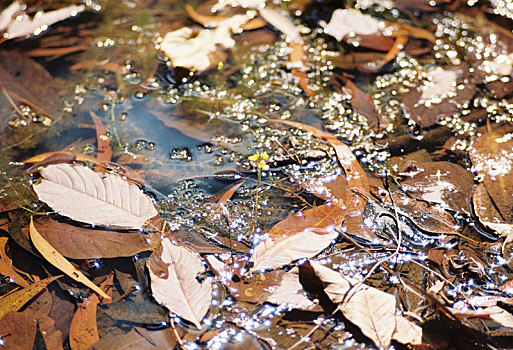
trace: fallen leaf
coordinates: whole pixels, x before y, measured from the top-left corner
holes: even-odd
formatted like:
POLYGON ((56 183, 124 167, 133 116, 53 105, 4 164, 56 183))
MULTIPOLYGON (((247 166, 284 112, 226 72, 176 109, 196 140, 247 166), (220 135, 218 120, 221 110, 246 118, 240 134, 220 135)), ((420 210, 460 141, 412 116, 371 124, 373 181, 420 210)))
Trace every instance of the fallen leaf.
POLYGON ((15 1, 0 14, 0 32, 5 30, 4 37, 8 39, 38 35, 47 29, 51 25, 61 21, 70 17, 74 17, 79 13, 85 10, 85 5, 73 5, 56 10, 47 12, 43 12, 35 16, 31 17, 24 11, 24 8, 20 2, 15 1))
MULTIPOLYGON (((72 350, 79 349, 89 349, 100 339, 99 336, 97 326, 97 306, 100 301, 96 294, 91 294, 76 310, 70 325, 69 334, 69 342, 72 350)), ((111 291, 114 275, 112 273, 100 286, 101 289, 105 291, 111 291)))
POLYGON ((154 250, 157 246, 160 240, 160 234, 151 232, 147 234, 139 232, 120 232, 95 229, 89 229, 58 221, 48 217, 42 217, 35 220, 34 225, 42 237, 51 245, 57 248, 58 252, 64 256, 73 259, 89 259, 106 258, 125 257, 132 256, 143 251, 154 250))
POLYGON ((182 318, 191 322, 200 328, 202 319, 209 310, 212 290, 212 282, 210 278, 206 278, 201 282, 198 281, 197 276, 205 271, 200 257, 186 248, 181 247, 174 245, 168 238, 161 241, 162 247, 152 253, 147 262, 151 280, 151 288, 154 298, 171 312, 182 318))
POLYGON ((347 319, 360 328, 363 334, 373 341, 378 348, 388 348, 396 328, 396 317, 395 313, 396 305, 395 297, 379 290, 360 283, 356 280, 345 276, 331 269, 312 261, 311 264, 318 278, 325 284, 324 290, 334 304, 339 304, 339 309, 347 319))
POLYGON ((324 140, 330 144, 334 149, 341 165, 344 170, 347 183, 348 195, 346 203, 347 209, 347 215, 356 214, 362 214, 364 208, 366 203, 366 198, 370 197, 369 186, 367 177, 363 169, 356 158, 351 151, 349 147, 328 132, 325 132, 311 126, 302 123, 286 120, 279 120, 273 119, 271 121, 285 124, 312 133, 314 137, 324 140))
POLYGON ((75 220, 102 226, 114 226, 122 228, 142 229, 143 225, 150 219, 158 215, 151 198, 142 192, 137 185, 128 181, 120 175, 109 173, 97 173, 84 166, 73 164, 55 164, 39 169, 41 179, 32 186, 40 199, 50 205, 56 211, 75 220))
POLYGON ((90 111, 90 115, 93 120, 96 129, 97 147, 98 148, 97 153, 97 161, 102 162, 111 162, 112 152, 110 141, 110 137, 107 134, 107 130, 104 124, 100 118, 94 112, 90 111))
POLYGON ((342 223, 345 215, 345 210, 339 205, 327 203, 292 215, 273 226, 269 232, 263 236, 261 242, 256 245, 250 258, 249 262, 253 264, 249 272, 268 269, 278 268, 288 264, 297 259, 313 257, 329 246, 339 234, 337 231, 342 223))
POLYGON ((34 343, 37 332, 37 320, 34 316, 34 310, 27 309, 22 312, 9 312, 0 319, 0 327, 2 334, 2 345, 5 349, 20 350, 32 350, 34 347, 34 343))
POLYGON ((52 282, 61 277, 62 276, 55 276, 44 279, 29 286, 25 288, 17 290, 7 295, 0 298, 0 320, 7 314, 12 311, 17 311, 25 305, 29 301, 38 294, 52 282))
POLYGON ((7 237, 0 237, 0 274, 7 276, 15 283, 22 287, 28 287, 29 285, 27 281, 19 274, 16 272, 12 266, 12 262, 9 258, 6 253, 6 246, 8 239, 7 237))
POLYGON ((339 41, 351 34, 362 34, 366 35, 375 34, 379 32, 385 28, 385 22, 377 20, 371 16, 363 14, 358 9, 337 9, 332 14, 331 20, 328 24, 324 23, 321 23, 325 33, 334 37, 339 41))
POLYGON ((110 297, 78 270, 67 260, 52 247, 39 233, 35 227, 31 217, 30 226, 30 237, 32 242, 38 251, 44 256, 47 261, 74 280, 83 284, 90 288, 104 298, 110 299, 110 297))
POLYGON ((55 328, 55 321, 51 318, 44 314, 37 312, 38 326, 40 332, 43 338, 45 345, 47 349, 54 349, 56 350, 63 349, 63 337, 61 332, 55 328))
POLYGON ((237 15, 223 21, 214 29, 202 29, 195 35, 193 29, 186 27, 170 32, 165 35, 161 44, 161 48, 171 61, 174 67, 183 67, 193 71, 203 71, 210 67, 212 63, 209 58, 209 54, 212 54, 220 48, 233 48, 236 42, 231 38, 231 34, 237 31, 249 18, 244 15, 237 15))
POLYGON ((402 344, 409 345, 419 345, 423 344, 422 340, 423 334, 423 329, 419 326, 410 321, 403 316, 396 316, 396 328, 391 338, 402 344))
POLYGON ((294 25, 289 19, 275 9, 268 7, 264 7, 259 10, 259 12, 262 17, 266 21, 281 32, 286 36, 288 40, 293 41, 300 41, 301 39, 299 28, 294 25))

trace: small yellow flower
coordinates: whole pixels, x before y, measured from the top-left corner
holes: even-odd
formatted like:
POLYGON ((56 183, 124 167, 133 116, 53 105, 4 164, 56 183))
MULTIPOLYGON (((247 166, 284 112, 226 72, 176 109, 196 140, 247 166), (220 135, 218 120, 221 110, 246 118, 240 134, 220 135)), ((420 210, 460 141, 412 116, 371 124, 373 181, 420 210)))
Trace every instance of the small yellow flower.
POLYGON ((267 170, 269 169, 269 165, 266 164, 266 160, 269 159, 269 155, 265 152, 261 153, 256 153, 248 157, 248 159, 255 162, 258 161, 257 168, 260 170, 267 170))

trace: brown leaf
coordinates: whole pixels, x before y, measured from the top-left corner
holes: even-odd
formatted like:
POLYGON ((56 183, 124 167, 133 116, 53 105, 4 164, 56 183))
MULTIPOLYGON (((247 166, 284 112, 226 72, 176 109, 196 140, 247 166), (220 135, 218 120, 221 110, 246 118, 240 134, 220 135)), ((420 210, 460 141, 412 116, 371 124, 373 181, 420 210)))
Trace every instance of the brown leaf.
POLYGON ((114 173, 97 173, 86 167, 80 165, 63 163, 50 165, 39 170, 41 178, 33 187, 39 198, 47 203, 56 211, 75 220, 97 225, 106 226, 110 225, 125 228, 141 229, 146 221, 158 215, 151 198, 142 192, 137 185, 114 173))
POLYGON ((367 119, 370 126, 378 126, 386 127, 379 118, 378 113, 372 99, 359 88, 350 80, 348 79, 346 83, 345 88, 351 92, 351 105, 354 111, 362 115, 367 119))
POLYGON ((6 246, 8 239, 7 237, 0 237, 0 274, 7 276, 9 276, 12 281, 22 287, 27 287, 29 286, 28 282, 13 269, 12 264, 12 260, 10 260, 6 253, 6 246))
POLYGON ((250 270, 252 272, 260 270, 277 268, 288 264, 295 260, 307 257, 313 257, 330 245, 338 235, 337 229, 339 229, 345 215, 345 210, 339 205, 327 203, 323 205, 294 214, 275 225, 263 238, 261 242, 257 244, 249 260, 253 265, 250 270))
POLYGON ((147 262, 151 280, 151 288, 154 298, 173 313, 193 323, 199 328, 203 318, 208 311, 210 306, 212 287, 212 282, 210 278, 207 278, 201 282, 198 281, 197 276, 205 271, 200 257, 186 248, 173 245, 169 239, 164 239, 162 242, 162 248, 153 252, 147 262))
MULTIPOLYGON (((96 317, 97 307, 100 301, 96 294, 92 294, 77 308, 71 322, 69 333, 69 340, 71 349, 89 349, 100 339, 98 334, 96 317)), ((100 288, 105 291, 110 290, 113 282, 113 273, 100 286, 100 288)))
POLYGON ((34 310, 27 309, 22 312, 8 312, 0 321, 0 330, 1 328, 3 346, 5 349, 22 350, 32 350, 34 347, 34 342, 37 331, 37 320, 34 316, 34 310))
POLYGON ((85 259, 108 258, 123 257, 132 256, 143 251, 154 250, 158 244, 161 236, 157 233, 152 233, 144 234, 140 232, 120 232, 95 229, 89 229, 57 221, 48 217, 36 218, 34 224, 37 230, 48 243, 57 249, 59 253, 66 257, 74 259, 85 259))
POLYGON ((110 143, 110 138, 107 134, 107 131, 105 126, 101 119, 97 116, 94 112, 90 111, 90 115, 93 120, 96 130, 97 145, 98 149, 97 152, 97 160, 100 162, 110 162, 112 155, 112 151, 110 143))
POLYGON ((38 294, 52 282, 62 276, 56 276, 47 278, 33 284, 28 287, 21 289, 15 291, 7 295, 0 298, 0 320, 7 314, 12 311, 16 311, 23 307, 25 304, 38 294))
POLYGON ((30 228, 30 237, 32 242, 36 248, 45 258, 50 263, 74 280, 83 284, 90 288, 95 292, 105 298, 110 299, 110 297, 78 270, 67 260, 52 247, 39 233, 35 227, 31 217, 30 228))

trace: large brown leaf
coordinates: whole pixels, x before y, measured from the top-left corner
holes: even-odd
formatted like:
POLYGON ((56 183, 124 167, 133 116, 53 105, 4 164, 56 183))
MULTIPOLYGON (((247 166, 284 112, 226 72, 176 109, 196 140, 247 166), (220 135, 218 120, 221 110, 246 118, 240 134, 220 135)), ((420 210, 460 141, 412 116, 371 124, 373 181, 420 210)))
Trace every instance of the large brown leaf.
POLYGON ((37 218, 34 224, 36 228, 44 239, 58 250, 63 256, 74 259, 85 259, 110 258, 131 256, 143 251, 152 250, 156 248, 160 239, 159 234, 155 233, 144 234, 139 232, 119 232, 93 229, 89 229, 60 222, 47 217, 37 218))
POLYGON ((111 173, 97 173, 84 166, 73 164, 54 164, 40 169, 41 179, 33 186, 40 199, 44 201, 59 213, 75 220, 102 226, 114 226, 124 228, 141 229, 148 220, 158 215, 151 198, 142 192, 138 186, 119 175, 111 173))
POLYGON ((201 282, 197 279, 198 275, 204 273, 204 267, 202 261, 199 256, 186 248, 180 247, 175 245, 168 239, 163 239, 161 247, 151 255, 147 262, 148 267, 151 279, 151 287, 154 298, 161 304, 169 309, 172 313, 193 323, 200 328, 201 321, 209 309, 211 300, 212 284, 211 279, 207 278, 201 282))

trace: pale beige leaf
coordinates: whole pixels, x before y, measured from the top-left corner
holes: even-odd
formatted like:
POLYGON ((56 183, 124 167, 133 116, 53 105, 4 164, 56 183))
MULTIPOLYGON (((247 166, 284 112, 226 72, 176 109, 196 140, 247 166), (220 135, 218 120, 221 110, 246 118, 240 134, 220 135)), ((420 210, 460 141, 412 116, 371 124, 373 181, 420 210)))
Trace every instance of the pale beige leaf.
POLYGON ((298 28, 286 17, 282 14, 276 10, 268 7, 259 9, 260 15, 270 24, 281 32, 291 41, 298 41, 300 38, 300 32, 298 28))
POLYGON ((41 200, 45 202, 56 211, 75 220, 95 225, 106 226, 113 226, 125 228, 141 229, 146 221, 154 217, 158 214, 150 197, 143 193, 137 185, 128 181, 120 175, 109 173, 97 173, 84 166, 73 164, 62 163, 47 166, 39 170, 41 177, 40 181, 34 185, 34 189, 41 200))
POLYGON ((151 287, 154 298, 161 304, 170 310, 170 312, 193 323, 199 328, 201 321, 209 309, 211 301, 212 286, 212 282, 210 278, 206 278, 202 282, 198 281, 197 276, 205 271, 200 257, 195 253, 186 248, 175 245, 167 238, 162 241, 162 247, 152 253, 147 263, 151 280, 151 287))
POLYGON ((317 263, 311 262, 318 277, 326 284, 325 291, 328 296, 334 303, 341 304, 339 307, 345 317, 360 328, 363 334, 373 341, 378 348, 388 348, 390 344, 393 334, 396 328, 395 302, 395 297, 389 294, 374 288, 364 285, 353 279, 345 276, 317 263))
POLYGON ((16 0, 1 14, 0 23, 0 30, 6 30, 4 37, 8 39, 37 35, 44 31, 51 25, 68 18, 76 16, 79 13, 85 10, 85 5, 73 5, 56 10, 42 13, 35 16, 30 16, 24 12, 22 7, 16 0))
POLYGON ((422 328, 413 323, 402 316, 396 316, 396 328, 393 334, 392 338, 397 341, 403 344, 412 345, 421 345, 423 332, 422 328))
POLYGON ((111 299, 108 295, 92 282, 59 253, 42 237, 36 229, 31 218, 30 225, 30 237, 33 244, 36 248, 47 261, 74 280, 83 284, 90 288, 104 298, 111 299))
POLYGON ((327 203, 290 216, 272 227, 271 229, 256 246, 249 260, 253 265, 249 272, 277 268, 288 264, 297 259, 313 257, 329 246, 338 235, 337 229, 339 228, 344 218, 345 212, 343 206, 327 203))
POLYGON ((291 308, 303 310, 312 310, 319 311, 319 305, 308 298, 299 280, 298 270, 296 266, 295 268, 283 275, 283 277, 279 284, 266 289, 270 294, 265 301, 274 304, 291 308))

